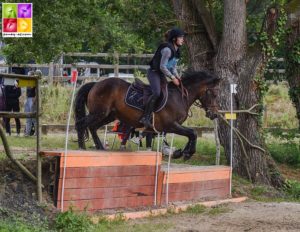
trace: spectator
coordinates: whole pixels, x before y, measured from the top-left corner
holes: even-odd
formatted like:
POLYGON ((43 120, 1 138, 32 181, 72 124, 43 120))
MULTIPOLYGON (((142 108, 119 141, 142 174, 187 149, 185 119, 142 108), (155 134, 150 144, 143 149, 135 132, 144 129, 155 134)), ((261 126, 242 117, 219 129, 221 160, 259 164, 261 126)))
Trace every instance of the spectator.
MULTIPOLYGON (((16 112, 20 112, 19 99, 19 98, 21 95, 21 90, 18 86, 18 82, 16 80, 14 86, 12 86, 8 85, 4 87, 5 91, 5 104, 6 106, 5 111, 12 112, 10 111, 16 112)), ((10 118, 6 118, 4 119, 6 132, 9 136, 11 135, 10 118)), ((17 136, 19 136, 21 127, 20 120, 19 118, 15 118, 17 136)))
MULTIPOLYGON (((29 113, 31 112, 35 112, 36 110, 36 87, 27 87, 26 92, 27 100, 26 98, 25 107, 25 112, 29 113)), ((34 135, 34 129, 36 129, 36 119, 34 118, 26 118, 26 121, 25 132, 24 136, 30 136, 34 135)), ((27 74, 30 75, 34 75, 34 72, 31 71, 27 74)))

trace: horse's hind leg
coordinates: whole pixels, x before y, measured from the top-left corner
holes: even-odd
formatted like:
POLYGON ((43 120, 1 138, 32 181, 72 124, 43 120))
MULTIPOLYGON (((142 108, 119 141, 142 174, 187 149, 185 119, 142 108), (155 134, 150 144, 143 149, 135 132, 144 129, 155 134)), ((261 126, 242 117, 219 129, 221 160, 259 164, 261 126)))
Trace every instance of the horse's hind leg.
POLYGON ((89 114, 80 120, 81 121, 76 122, 76 128, 77 132, 78 140, 79 149, 86 149, 85 142, 85 133, 89 133, 88 132, 87 128, 89 128, 93 126, 97 120, 97 116, 93 114, 89 114))
POLYGON ((89 128, 91 134, 97 150, 105 150, 105 149, 97 134, 97 130, 102 126, 107 124, 115 120, 115 117, 113 115, 109 115, 109 116, 105 118, 102 120, 97 120, 97 122, 90 125, 89 128))
POLYGON ((84 139, 85 141, 85 134, 87 131, 87 126, 85 121, 86 121, 85 117, 81 122, 76 124, 76 126, 78 141, 79 149, 83 149, 85 150, 86 148, 85 143, 84 139))

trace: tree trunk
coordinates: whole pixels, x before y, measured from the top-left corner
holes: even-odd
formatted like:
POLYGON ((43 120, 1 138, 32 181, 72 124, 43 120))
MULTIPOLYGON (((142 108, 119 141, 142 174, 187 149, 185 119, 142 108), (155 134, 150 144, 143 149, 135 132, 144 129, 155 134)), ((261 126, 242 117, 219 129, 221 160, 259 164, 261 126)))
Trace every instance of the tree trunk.
MULTIPOLYGON (((286 71, 287 77, 287 78, 290 88, 289 92, 292 101, 295 106, 297 115, 299 129, 300 131, 300 66, 299 62, 296 62, 291 55, 293 53, 294 47, 296 43, 300 44, 300 5, 298 2, 299 8, 298 6, 298 10, 296 13, 290 14, 288 25, 290 29, 290 32, 287 38, 286 49, 287 73, 286 71), (296 15, 297 12, 298 16, 299 17, 293 17, 291 16, 296 15)), ((297 55, 300 56, 300 54, 297 55)))
POLYGON ((205 1, 201 0, 173 0, 173 4, 175 13, 181 24, 183 28, 188 34, 186 38, 186 43, 188 51, 189 64, 191 69, 196 70, 204 69, 213 70, 213 58, 215 54, 216 44, 217 39, 215 31, 211 24, 206 26, 210 28, 211 33, 209 37, 204 24, 202 20, 203 17, 206 17, 206 21, 211 22, 212 18, 208 11, 206 10, 205 5, 205 1), (201 9, 206 12, 201 14, 198 9, 201 9))
MULTIPOLYGON (((233 105, 234 109, 246 109, 260 102, 261 99, 259 87, 254 79, 257 74, 262 73, 263 63, 263 56, 261 50, 258 49, 250 53, 247 49, 246 20, 246 5, 245 1, 237 0, 224 0, 224 12, 223 35, 220 43, 214 46, 212 41, 209 36, 206 37, 209 42, 208 48, 218 47, 218 52, 214 60, 214 71, 222 80, 220 84, 219 101, 220 110, 230 110, 230 84, 234 83, 238 84, 237 93, 234 97, 233 105)), ((281 186, 283 182, 274 162, 268 152, 265 152, 254 146, 264 147, 264 142, 260 135, 260 129, 259 118, 249 114, 239 114, 237 119, 234 125, 252 145, 249 145, 245 139, 234 136, 233 159, 233 167, 235 172, 255 182, 270 184, 274 186, 281 186)), ((224 148, 228 164, 230 161, 230 128, 224 122, 220 121, 219 131, 221 144, 224 148)), ((199 12, 197 5, 200 1, 172 1, 182 4, 177 6, 177 12, 182 12, 186 19, 193 18, 195 14, 199 12)), ((190 56, 203 47, 195 42, 203 40, 203 36, 193 35, 200 38, 188 42, 190 56)), ((195 58, 191 60, 194 69, 202 68, 203 60, 195 58)), ((180 16, 184 25, 189 23, 180 16)), ((199 21, 196 21, 196 25, 203 22, 200 17, 199 21)))

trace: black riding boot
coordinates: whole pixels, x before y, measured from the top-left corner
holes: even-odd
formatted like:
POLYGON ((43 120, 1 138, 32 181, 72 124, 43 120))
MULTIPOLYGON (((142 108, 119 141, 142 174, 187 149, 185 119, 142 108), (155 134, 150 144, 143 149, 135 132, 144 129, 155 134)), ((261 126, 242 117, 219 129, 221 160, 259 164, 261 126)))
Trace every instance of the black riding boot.
POLYGON ((145 110, 143 115, 141 119, 138 121, 143 124, 144 124, 145 128, 153 128, 151 121, 151 115, 154 110, 154 106, 156 102, 157 98, 157 97, 152 95, 149 99, 146 106, 145 105, 145 110))

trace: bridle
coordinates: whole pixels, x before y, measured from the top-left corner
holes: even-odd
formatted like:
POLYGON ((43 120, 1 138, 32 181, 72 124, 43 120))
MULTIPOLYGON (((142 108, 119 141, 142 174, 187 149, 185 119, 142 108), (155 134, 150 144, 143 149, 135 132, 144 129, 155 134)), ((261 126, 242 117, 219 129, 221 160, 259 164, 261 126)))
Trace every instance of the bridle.
POLYGON ((209 87, 205 89, 205 93, 194 102, 194 105, 201 108, 204 108, 205 112, 206 111, 213 108, 217 108, 219 106, 215 104, 214 105, 212 104, 207 104, 203 105, 202 101, 203 102, 207 103, 206 102, 205 100, 209 99, 209 92, 213 92, 213 93, 218 90, 219 90, 219 88, 213 87, 214 88, 209 87))

